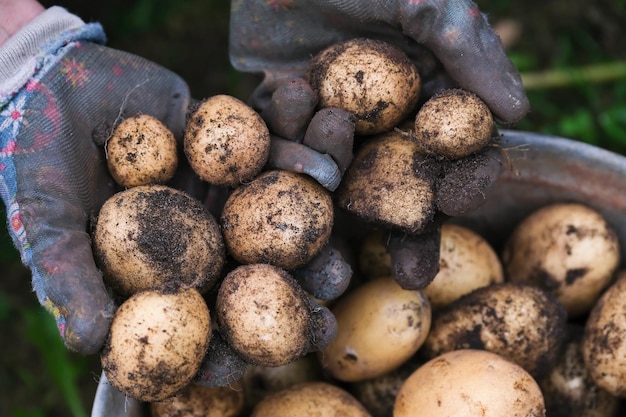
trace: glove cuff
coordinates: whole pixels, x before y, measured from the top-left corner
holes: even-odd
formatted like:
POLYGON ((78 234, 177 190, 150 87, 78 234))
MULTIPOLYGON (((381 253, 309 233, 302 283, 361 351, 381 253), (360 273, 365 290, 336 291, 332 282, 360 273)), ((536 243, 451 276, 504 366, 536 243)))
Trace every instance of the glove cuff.
POLYGON ((104 44, 106 40, 102 27, 98 24, 87 24, 80 18, 70 13, 62 7, 54 6, 43 12, 10 38, 0 48, 0 108, 10 100, 35 74, 52 61, 57 61, 53 55, 62 47, 72 41, 81 39, 104 44))

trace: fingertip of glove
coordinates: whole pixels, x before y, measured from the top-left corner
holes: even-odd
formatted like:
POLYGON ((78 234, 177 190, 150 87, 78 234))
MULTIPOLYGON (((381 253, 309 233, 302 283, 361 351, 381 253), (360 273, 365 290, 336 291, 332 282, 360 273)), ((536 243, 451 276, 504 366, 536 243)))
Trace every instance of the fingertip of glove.
POLYGON ((67 318, 65 330, 63 336, 66 347, 72 351, 84 355, 91 355, 99 353, 104 345, 109 332, 115 309, 113 304, 108 304, 92 317, 71 316, 67 318))

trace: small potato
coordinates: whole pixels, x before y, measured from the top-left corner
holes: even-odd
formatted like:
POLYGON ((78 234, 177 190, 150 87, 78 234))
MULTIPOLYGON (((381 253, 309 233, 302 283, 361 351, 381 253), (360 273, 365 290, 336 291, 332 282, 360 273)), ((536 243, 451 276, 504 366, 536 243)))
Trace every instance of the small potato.
POLYGON ((247 362, 254 365, 274 367, 288 364, 304 356, 310 352, 325 347, 336 332, 336 323, 328 309, 314 303, 300 287, 295 279, 284 270, 268 264, 253 264, 238 266, 225 277, 218 291, 216 303, 217 318, 221 334, 233 349, 247 362))
POLYGON ((601 293, 610 283, 619 264, 620 252, 619 243, 613 229, 598 212, 584 205, 575 203, 557 203, 539 209, 532 213, 517 226, 506 243, 502 257, 507 281, 529 283, 538 285, 554 294, 565 307, 570 317, 579 317, 589 312, 601 293))
POLYGON ((93 243, 96 262, 103 272, 105 281, 120 295, 127 296, 144 289, 182 286, 196 288, 203 292, 214 286, 218 279, 225 263, 225 248, 217 221, 200 201, 181 191, 162 185, 147 185, 134 187, 115 194, 105 202, 100 211, 93 232, 93 243))
POLYGON ((419 110, 415 119, 415 139, 419 146, 428 151, 452 159, 460 159, 483 149, 492 139, 494 131, 494 124, 493 117, 487 105, 476 95, 467 91, 459 89, 451 89, 441 91, 429 99, 419 110))
POLYGON ((538 385, 531 375, 518 365, 497 354, 481 350, 463 349, 445 353, 432 359, 417 369, 406 381, 398 394, 393 413, 393 417, 441 417, 445 416, 464 417, 542 417, 546 415, 543 396, 538 385))
POLYGON ((206 387, 195 383, 191 383, 178 394, 162 401, 150 403, 150 409, 151 417, 236 417, 240 415, 243 409, 244 403, 244 392, 240 384, 224 387, 206 387))
POLYGON ((439 271, 432 282, 422 290, 428 298, 433 310, 439 309, 475 289, 504 281, 504 277, 501 263, 495 251, 487 241, 480 235, 468 228, 450 223, 442 225, 441 234, 439 271))
POLYGON ((419 291, 402 289, 390 275, 369 281, 351 291, 330 308, 337 320, 338 332, 336 337, 327 348, 319 352, 318 356, 324 369, 333 377, 342 381, 353 382, 380 376, 398 367, 416 353, 426 338, 431 324, 431 310, 426 297, 419 291))
POLYGON ((364 238, 359 249, 358 256, 359 272, 369 279, 389 275, 392 273, 392 266, 391 257, 386 247, 383 239, 385 234, 382 230, 372 230, 364 238))
POLYGON ((521 366, 533 376, 538 377, 548 372, 555 363, 565 336, 566 315, 565 310, 555 298, 538 287, 509 283, 501 283, 479 288, 451 303, 434 316, 430 332, 419 353, 427 359, 431 359, 445 352, 465 348, 482 349, 499 354, 521 366))
POLYGON ((297 416, 352 417, 371 417, 365 408, 350 394, 340 387, 324 382, 307 382, 298 384, 270 395, 260 402, 253 410, 251 417, 293 417, 297 416))
POLYGON ((165 124, 155 117, 145 114, 124 119, 120 124, 116 126, 111 136, 107 141, 105 148, 108 168, 111 175, 116 182, 125 187, 131 187, 150 184, 164 183, 170 180, 174 175, 178 166, 177 143, 174 135, 165 124))
POLYGON ((191 110, 184 136, 184 151, 191 166, 201 179, 211 184, 235 187, 250 180, 259 173, 269 158, 270 142, 269 129, 259 114, 243 102, 228 95, 215 95, 204 100, 191 110))
POLYGON ((583 344, 583 352, 585 364, 592 379, 598 386, 615 396, 626 397, 626 299, 626 271, 620 271, 616 282, 611 285, 602 295, 591 311, 586 323, 583 344))
POLYGON ((345 175, 337 191, 337 204, 347 211, 371 223, 401 230, 410 233, 420 233, 431 221, 435 212, 435 196, 434 183, 439 171, 438 163, 423 154, 417 145, 399 133, 394 131, 371 138, 359 149, 345 175))
POLYGON ((568 339, 564 345, 563 352, 549 375, 539 381, 545 399, 547 415, 553 417, 616 417, 620 400, 598 386, 594 383, 584 362, 582 342, 583 328, 577 325, 571 325, 568 329, 568 339))
POLYGON ((232 256, 242 264, 269 263, 288 270, 302 266, 312 260, 329 241, 333 223, 333 206, 330 193, 309 177, 305 175, 281 170, 273 170, 262 173, 252 181, 235 189, 228 198, 222 211, 221 220, 222 231, 226 245, 232 256))
POLYGON ((203 298, 197 290, 190 288, 167 293, 155 290, 148 290, 136 293, 124 302, 117 311, 112 322, 109 336, 101 354, 102 368, 111 385, 130 397, 140 401, 150 402, 163 400, 176 394, 191 382, 198 370, 207 350, 211 335, 210 315, 209 310, 203 298))
POLYGON ((319 53, 310 60, 307 76, 308 80, 314 90, 319 94, 319 107, 338 107, 354 114, 356 120, 355 133, 359 135, 370 135, 390 130, 406 118, 416 108, 421 88, 421 81, 418 71, 403 50, 381 41, 361 38, 357 38, 331 45, 319 53))

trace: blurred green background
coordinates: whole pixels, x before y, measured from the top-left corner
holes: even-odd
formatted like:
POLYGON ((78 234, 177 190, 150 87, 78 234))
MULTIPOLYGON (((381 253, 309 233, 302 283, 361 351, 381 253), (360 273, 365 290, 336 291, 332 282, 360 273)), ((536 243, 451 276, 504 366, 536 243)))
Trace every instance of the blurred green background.
MULTIPOLYGON (((563 136, 593 144, 622 154, 626 151, 626 0, 525 0, 476 1, 503 37, 509 55, 523 75, 532 107, 530 114, 515 128, 563 136)), ((29 272, 22 266, 6 232, 6 228, 0 228, 0 269, 3 279, 0 284, 0 324, 3 336, 0 345, 0 416, 15 417, 64 416, 81 417, 89 414, 100 371, 98 357, 84 357, 65 351, 52 319, 38 304, 31 290, 29 272)), ((112 0, 105 2, 89 2, 82 0, 41 2, 46 6, 61 5, 88 21, 101 21, 107 33, 109 46, 135 53, 162 64, 180 74, 189 84, 193 95, 198 99, 223 92, 246 99, 259 79, 236 73, 230 68, 227 52, 229 2, 210 0, 112 0)))

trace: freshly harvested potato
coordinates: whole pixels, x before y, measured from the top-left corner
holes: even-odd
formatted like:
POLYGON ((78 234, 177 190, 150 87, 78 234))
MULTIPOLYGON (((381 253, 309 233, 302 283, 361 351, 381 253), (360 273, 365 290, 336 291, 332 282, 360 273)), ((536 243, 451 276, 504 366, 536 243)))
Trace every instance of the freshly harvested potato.
POLYGON ((338 380, 352 382, 380 376, 398 367, 416 353, 426 338, 431 324, 431 309, 426 297, 419 291, 402 289, 390 275, 369 281, 354 289, 339 300, 331 309, 336 318, 338 329, 337 336, 325 349, 320 351, 318 356, 323 367, 331 376, 338 380))
POLYGON ((209 310, 203 298, 197 290, 190 288, 167 292, 152 290, 147 290, 136 293, 125 301, 115 313, 108 338, 101 354, 101 362, 104 373, 112 386, 130 397, 140 401, 150 402, 163 400, 176 394, 191 382, 199 368, 207 349, 211 335, 210 315, 209 310))
POLYGON ((231 255, 242 264, 267 263, 289 270, 305 265, 324 247, 329 240, 333 225, 333 206, 330 193, 309 177, 305 175, 282 170, 273 170, 264 172, 250 182, 235 189, 228 198, 222 211, 221 220, 222 231, 226 245, 231 255))
POLYGON ((445 352, 466 348, 481 349, 496 353, 518 364, 535 377, 539 377, 548 372, 555 363, 565 336, 566 316, 564 308, 552 295, 537 287, 512 283, 499 283, 477 289, 451 303, 434 315, 430 332, 420 351, 425 358, 431 359, 445 352))
POLYGON ((178 394, 162 401, 150 403, 150 409, 151 417, 236 417, 240 415, 244 407, 244 392, 240 384, 224 387, 207 387, 195 383, 191 383, 178 394))
POLYGON ((251 264, 239 266, 226 275, 217 293, 216 308, 217 319, 222 336, 239 355, 250 364, 262 366, 282 366, 294 361, 317 349, 323 349, 336 332, 336 323, 328 309, 313 302, 297 283, 295 279, 284 270, 269 264, 251 264))
POLYGON ((382 230, 371 230, 364 238, 360 246, 358 253, 359 272, 369 279, 389 275, 392 273, 392 263, 390 254, 386 247, 383 239, 385 235, 382 230))
POLYGON ((115 181, 125 187, 131 187, 150 184, 164 183, 170 180, 174 175, 178 166, 177 143, 174 135, 165 124, 155 117, 145 114, 127 118, 115 127, 111 136, 106 142, 105 148, 108 170, 115 181))
POLYGON ((531 375, 518 365, 495 353, 482 350, 463 349, 445 353, 434 358, 418 368, 406 381, 398 394, 393 413, 393 417, 441 417, 445 416, 464 417, 482 416, 487 417, 541 417, 546 415, 543 396, 538 385, 531 375))
POLYGON ((202 101, 190 111, 184 136, 184 152, 193 170, 206 182, 217 185, 235 187, 252 179, 259 173, 269 158, 270 142, 269 129, 259 114, 240 100, 228 95, 215 95, 202 101))
POLYGON ((480 235, 468 228, 450 223, 442 225, 441 234, 439 271, 432 282, 422 290, 429 300, 433 310, 439 309, 475 289, 504 281, 503 269, 499 258, 492 246, 480 235))
POLYGON ((338 107, 354 114, 356 120, 355 133, 359 135, 370 135, 390 130, 404 120, 417 105, 421 88, 421 80, 417 69, 403 50, 381 41, 362 38, 357 38, 334 44, 323 50, 311 59, 307 74, 308 81, 319 96, 319 106, 323 108, 328 107, 338 107))
POLYGON ((436 94, 425 102, 418 112, 415 119, 415 139, 419 146, 428 151, 452 159, 460 159, 476 152, 487 146, 494 136, 494 124, 493 117, 489 108, 479 97, 472 93, 461 89, 447 89, 436 94))
POLYGON ((203 292, 214 286, 219 277, 225 262, 225 248, 217 221, 201 202, 184 192, 164 185, 147 185, 134 187, 117 193, 106 201, 99 212, 93 232, 93 243, 96 262, 103 272, 105 281, 121 295, 127 296, 144 289, 182 286, 196 288, 203 292))
POLYGON ((596 385, 592 379, 584 362, 582 341, 584 327, 574 324, 568 327, 568 338, 564 345, 562 353, 550 374, 538 381, 544 396, 548 416, 555 417, 616 417, 619 405, 619 399, 596 385))
POLYGON ((434 160, 424 155, 417 145, 398 132, 394 131, 373 137, 358 150, 336 193, 337 203, 343 209, 371 223, 397 229, 411 233, 420 233, 431 221, 435 212, 435 196, 434 183, 440 168, 434 160))
POLYGON ((283 417, 306 416, 342 417, 346 416, 355 417, 371 417, 367 411, 353 396, 343 389, 335 385, 325 382, 304 382, 271 394, 258 403, 250 417, 283 417))
POLYGON ((570 317, 581 316, 589 312, 601 293, 612 281, 620 260, 620 249, 616 234, 600 213, 589 207, 576 203, 556 203, 538 209, 525 218, 515 229, 506 244, 502 256, 506 279, 512 282, 522 282, 538 285, 554 294, 565 307, 570 317))
POLYGON ((587 369, 593 380, 598 386, 615 396, 626 397, 626 318, 625 314, 626 310, 626 272, 621 270, 617 279, 602 295, 591 311, 586 321, 583 343, 583 351, 584 359, 587 369))

